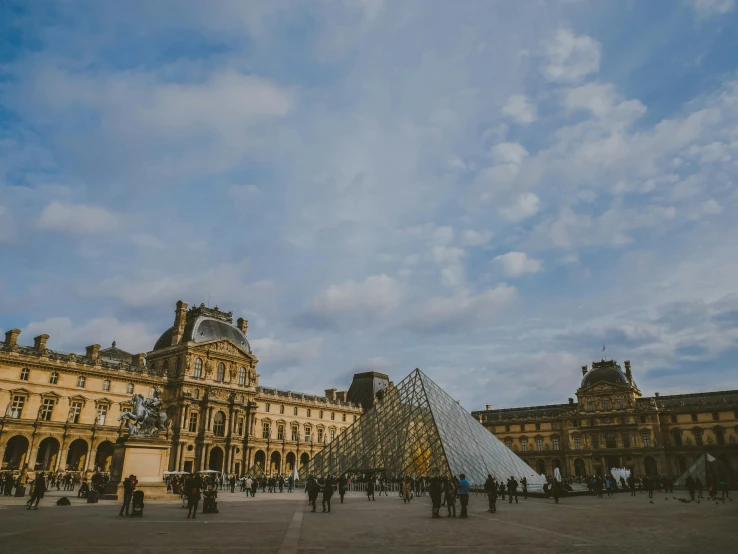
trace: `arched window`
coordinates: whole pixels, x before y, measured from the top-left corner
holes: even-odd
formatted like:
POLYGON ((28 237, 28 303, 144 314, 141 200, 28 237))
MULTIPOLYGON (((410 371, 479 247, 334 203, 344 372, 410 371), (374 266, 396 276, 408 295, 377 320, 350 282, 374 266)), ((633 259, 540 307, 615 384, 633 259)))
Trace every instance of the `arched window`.
POLYGON ((222 411, 218 411, 215 415, 213 419, 213 429, 214 435, 220 437, 224 436, 225 432, 225 415, 222 411))
POLYGON ((245 386, 246 382, 247 372, 245 367, 241 367, 239 370, 238 383, 239 386, 245 386))
POLYGON ((512 450, 513 441, 510 439, 506 439, 505 442, 506 447, 511 450, 512 450))
POLYGON ((52 384, 57 384, 59 375, 57 372, 52 372, 50 376, 49 383, 52 384))
POLYGON ((203 363, 202 359, 198 357, 199 358, 195 358, 194 362, 193 377, 200 378, 202 375, 202 371, 203 363))
POLYGON ((127 386, 127 393, 129 394, 133 394, 134 390, 134 384, 132 383, 128 383, 127 386))
POLYGON ((77 380, 77 387, 80 388, 84 388, 85 386, 86 378, 83 376, 79 376, 77 380))
POLYGON ((216 380, 220 382, 223 382, 225 377, 225 365, 223 362, 219 363, 217 367, 216 380))
POLYGON ((28 381, 29 373, 30 375, 30 371, 28 368, 24 368, 21 370, 20 379, 21 380, 28 381))

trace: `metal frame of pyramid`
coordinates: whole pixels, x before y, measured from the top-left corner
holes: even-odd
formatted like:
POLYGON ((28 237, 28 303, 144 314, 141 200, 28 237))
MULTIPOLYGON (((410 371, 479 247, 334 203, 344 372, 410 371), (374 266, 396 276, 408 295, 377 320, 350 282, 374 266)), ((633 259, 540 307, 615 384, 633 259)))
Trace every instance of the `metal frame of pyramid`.
POLYGON ((501 442, 418 368, 397 385, 385 389, 380 400, 354 423, 311 459, 300 471, 301 480, 312 474, 317 477, 347 473, 381 474, 390 479, 406 476, 422 477, 458 475, 464 473, 472 485, 481 486, 490 474, 498 480, 507 480, 511 475, 517 479, 526 478, 530 488, 536 488, 545 482, 545 477, 536 474, 532 468, 501 442))

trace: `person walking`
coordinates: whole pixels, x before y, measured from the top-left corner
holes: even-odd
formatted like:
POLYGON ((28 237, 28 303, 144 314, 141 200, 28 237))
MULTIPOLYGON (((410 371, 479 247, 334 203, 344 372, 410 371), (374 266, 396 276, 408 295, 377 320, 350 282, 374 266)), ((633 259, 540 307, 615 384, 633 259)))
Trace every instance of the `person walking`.
POLYGON ((187 480, 185 485, 187 493, 188 503, 188 513, 187 518, 196 519, 196 515, 199 502, 201 498, 202 480, 198 474, 194 474, 187 480))
POLYGON ((508 493, 509 499, 509 503, 512 504, 514 495, 516 505, 518 503, 518 499, 517 490, 518 482, 511 476, 507 484, 508 493))
POLYGON ((523 492, 524 498, 525 499, 527 499, 528 487, 528 485, 526 477, 521 478, 521 484, 523 492))
POLYGON ((129 477, 125 478, 123 483, 124 493, 123 505, 121 507, 119 514, 121 517, 129 515, 129 510, 130 504, 135 487, 134 482, 134 476, 130 475, 129 477))
POLYGON ((491 474, 488 474, 488 477, 486 481, 484 486, 485 492, 488 497, 488 503, 489 505, 488 512, 492 513, 496 513, 497 487, 496 480, 492 478, 491 474))
POLYGON ((447 511, 447 517, 456 517, 456 498, 457 492, 458 482, 455 477, 453 477, 445 482, 445 491, 447 511))
POLYGON ((411 499, 411 485, 410 478, 406 477, 402 485, 402 489, 403 503, 409 503, 411 499))
POLYGON ((46 481, 44 475, 44 473, 40 473, 35 479, 32 486, 31 496, 28 505, 28 510, 30 510, 32 506, 34 510, 37 510, 40 499, 42 499, 46 490, 46 481))
POLYGON ((605 481, 605 488, 608 498, 612 498, 612 483, 610 479, 611 478, 606 478, 605 481))
POLYGON ((554 479, 551 490, 553 498, 554 498, 556 504, 558 504, 561 493, 562 486, 560 482, 555 479, 554 479))
POLYGON ((703 498, 703 485, 700 479, 698 477, 695 482, 695 487, 697 491, 697 497, 701 499, 703 498))
POLYGON ((690 496, 690 500, 695 500, 695 482, 691 475, 689 475, 686 479, 686 480, 685 484, 690 496))
POLYGON ((442 483, 438 477, 432 477, 430 483, 429 492, 432 504, 432 518, 439 518, 441 517, 439 513, 441 505, 442 489, 442 483))
POLYGON ((307 488, 309 504, 310 504, 312 508, 312 512, 316 512, 316 501, 318 496, 320 492, 320 486, 316 479, 311 475, 308 479, 306 487, 307 488))
POLYGON ((347 483, 347 479, 344 473, 338 478, 338 490, 340 498, 340 503, 343 504, 344 502, 344 498, 346 491, 347 483))
POLYGON ((458 486, 458 493, 460 501, 461 507, 461 511, 460 518, 468 518, 467 512, 467 508, 469 500, 469 495, 470 483, 466 480, 466 476, 462 473, 460 476, 460 480, 458 486))
POLYGON ((331 498, 334 492, 333 487, 333 480, 331 475, 328 475, 325 481, 323 489, 323 495, 322 500, 323 512, 326 512, 326 504, 327 506, 327 512, 330 513, 331 509, 331 498))

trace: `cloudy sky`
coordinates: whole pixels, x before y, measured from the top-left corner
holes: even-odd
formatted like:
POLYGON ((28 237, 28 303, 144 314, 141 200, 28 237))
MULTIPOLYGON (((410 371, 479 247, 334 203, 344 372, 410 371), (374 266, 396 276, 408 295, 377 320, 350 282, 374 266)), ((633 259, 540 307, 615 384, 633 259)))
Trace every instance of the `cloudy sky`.
POLYGON ((564 402, 577 389, 583 365, 606 356, 632 362, 635 378, 645 395, 738 388, 738 228, 738 2, 734 0, 551 1, 317 0, 306 1, 164 0, 24 2, 0 1, 0 329, 22 328, 21 344, 46 331, 51 349, 82 352, 87 344, 112 342, 132 352, 147 351, 173 320, 175 301, 208 302, 250 320, 249 337, 260 362, 261 384, 311 392, 348 387, 353 372, 376 368, 397 380, 418 366, 470 409, 564 402))

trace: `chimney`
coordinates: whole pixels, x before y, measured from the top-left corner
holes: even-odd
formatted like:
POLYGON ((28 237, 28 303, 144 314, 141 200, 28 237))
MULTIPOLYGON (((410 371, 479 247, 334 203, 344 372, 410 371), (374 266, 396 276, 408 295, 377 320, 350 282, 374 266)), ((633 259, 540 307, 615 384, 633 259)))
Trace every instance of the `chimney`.
POLYGON ((96 344, 86 347, 86 357, 96 360, 99 358, 99 354, 100 346, 99 344, 96 344))
POLYGON ((325 392, 325 397, 329 400, 336 400, 336 393, 337 389, 333 388, 331 389, 326 389, 325 392))
POLYGON ((243 318, 238 318, 237 322, 237 326, 240 331, 246 336, 247 335, 248 325, 248 321, 243 318))
POLYGON ((337 400, 342 402, 346 402, 347 395, 347 391, 338 391, 336 394, 336 398, 337 400))
POLYGON ((574 401, 573 398, 568 398, 568 401, 569 405, 573 405, 574 401))
POLYGON ((46 345, 49 338, 49 334, 42 334, 34 338, 34 349, 40 352, 46 351, 46 345))
POLYGON ((492 406, 491 405, 487 405, 486 404, 485 409, 488 411, 492 410, 492 406))
POLYGON ((132 355, 131 366, 137 369, 143 369, 146 356, 145 352, 132 355))
POLYGON ((586 375, 587 371, 587 366, 585 365, 581 367, 582 371, 582 374, 583 376, 586 375))
POLYGON ((173 330, 171 346, 175 346, 180 343, 183 337, 184 333, 188 304, 179 299, 176 306, 174 325, 174 330, 173 330))
POLYGON ((22 330, 15 328, 17 329, 12 329, 6 332, 5 335, 6 336, 5 343, 6 348, 11 348, 16 346, 18 337, 22 330))
POLYGON ((625 360, 624 363, 625 367, 625 371, 626 377, 631 384, 632 382, 632 376, 630 360, 625 360))

